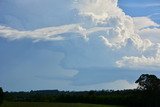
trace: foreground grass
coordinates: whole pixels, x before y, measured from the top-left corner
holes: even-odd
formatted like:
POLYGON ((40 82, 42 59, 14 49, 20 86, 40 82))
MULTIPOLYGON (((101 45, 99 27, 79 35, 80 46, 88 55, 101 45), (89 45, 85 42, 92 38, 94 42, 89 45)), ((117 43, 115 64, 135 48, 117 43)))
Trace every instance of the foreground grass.
POLYGON ((50 103, 36 102, 4 102, 0 107, 123 107, 121 106, 117 106, 107 105, 103 105, 89 104, 74 103, 50 103))

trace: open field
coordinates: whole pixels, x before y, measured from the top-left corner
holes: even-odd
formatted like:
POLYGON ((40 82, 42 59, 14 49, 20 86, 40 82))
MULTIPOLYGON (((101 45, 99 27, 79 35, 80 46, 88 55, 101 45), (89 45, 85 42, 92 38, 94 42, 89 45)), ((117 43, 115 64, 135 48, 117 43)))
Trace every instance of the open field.
POLYGON ((35 102, 4 102, 0 107, 121 107, 123 106, 118 106, 106 105, 102 105, 90 104, 86 104, 76 103, 78 104, 72 103, 49 103, 35 102))

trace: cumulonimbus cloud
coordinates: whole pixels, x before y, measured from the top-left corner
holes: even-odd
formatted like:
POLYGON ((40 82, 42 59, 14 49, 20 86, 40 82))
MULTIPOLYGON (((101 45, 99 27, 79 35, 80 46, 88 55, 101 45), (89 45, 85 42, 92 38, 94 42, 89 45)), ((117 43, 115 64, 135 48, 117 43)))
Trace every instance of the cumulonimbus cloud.
POLYGON ((35 40, 60 40, 64 39, 64 37, 59 35, 66 33, 78 33, 86 37, 91 34, 94 35, 94 33, 99 32, 104 32, 100 34, 102 35, 98 35, 108 47, 115 48, 119 48, 123 47, 127 44, 127 40, 130 39, 132 40, 134 45, 139 49, 141 50, 145 50, 149 47, 151 46, 151 42, 148 40, 143 40, 138 36, 140 35, 135 34, 134 29, 134 25, 133 21, 131 17, 126 15, 125 14, 118 6, 117 0, 78 0, 76 6, 75 4, 75 9, 77 9, 79 13, 80 17, 84 17, 84 22, 80 22, 81 26, 76 24, 57 26, 59 27, 51 27, 39 29, 37 29, 33 31, 20 31, 12 28, 1 26, 0 33, 2 38, 3 37, 8 38, 13 40, 14 39, 31 38, 35 40), (88 21, 88 18, 93 19, 90 21, 88 21), (105 5, 108 4, 109 2, 109 5, 105 5), (83 23, 86 22, 88 23, 83 23))
MULTIPOLYGON (((101 35, 100 36, 104 42, 108 47, 115 48, 120 48, 124 47, 127 43, 128 39, 132 39, 131 40, 137 49, 144 50, 145 50, 153 44, 147 39, 142 40, 140 36, 135 33, 134 25, 133 20, 132 18, 124 13, 123 10, 118 7, 118 1, 116 0, 78 0, 77 2, 76 9, 78 9, 80 15, 86 18, 90 18, 92 20, 90 24, 89 23, 89 27, 100 26, 110 27, 113 28, 107 31, 106 30, 107 34, 101 35), (106 5, 107 4, 109 5, 106 5)), ((87 26, 86 24, 85 26, 87 26)))
MULTIPOLYGON (((126 63, 135 64, 136 66, 140 66, 142 64, 147 66, 149 64, 145 63, 151 59, 157 61, 150 61, 153 63, 149 65, 154 65, 155 63, 160 62, 157 58, 151 58, 153 57, 148 58, 142 55, 147 51, 150 51, 150 49, 155 47, 158 44, 151 40, 146 37, 144 37, 146 32, 151 35, 152 33, 153 35, 153 29, 149 28, 151 26, 158 27, 159 25, 151 20, 151 19, 144 17, 139 17, 133 18, 125 14, 122 9, 118 7, 118 0, 77 0, 73 2, 73 9, 76 9, 81 20, 77 23, 58 26, 50 27, 43 28, 30 31, 22 31, 8 27, 4 26, 0 26, 0 37, 6 38, 11 40, 29 38, 34 40, 35 41, 53 41, 69 39, 71 37, 62 34, 68 34, 73 33, 75 37, 82 37, 89 40, 91 37, 95 36, 102 41, 105 46, 113 50, 120 50, 130 44, 129 42, 133 43, 131 45, 136 48, 139 53, 144 57, 134 56, 128 56, 124 55, 125 57, 118 59, 120 60, 115 63, 120 67, 125 67, 129 65, 126 63)), ((156 28, 156 32, 154 28, 154 30, 158 35, 159 33, 159 28, 156 28)))

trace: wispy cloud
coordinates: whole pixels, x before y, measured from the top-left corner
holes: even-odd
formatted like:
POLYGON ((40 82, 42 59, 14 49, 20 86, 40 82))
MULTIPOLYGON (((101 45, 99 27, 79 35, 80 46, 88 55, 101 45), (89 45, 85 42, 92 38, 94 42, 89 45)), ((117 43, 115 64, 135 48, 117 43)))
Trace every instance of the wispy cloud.
MULTIPOLYGON (((63 34, 68 33, 75 33, 75 37, 80 37, 77 35, 79 35, 84 38, 87 39, 90 34, 91 36, 91 34, 96 32, 105 31, 113 28, 109 27, 95 27, 88 29, 86 29, 80 26, 80 24, 69 24, 71 25, 66 25, 54 27, 49 27, 38 29, 31 31, 22 31, 8 27, 2 26, 0 26, 0 37, 1 37, 12 40, 21 39, 30 38, 28 39, 33 39, 35 41, 52 41, 63 40, 67 38, 66 35, 64 38, 63 34)), ((70 38, 69 35, 68 38, 70 38)))
POLYGON ((148 17, 154 20, 159 19, 160 19, 160 12, 156 12, 156 13, 151 14, 146 17, 148 17))
POLYGON ((58 35, 70 32, 73 32, 78 33, 79 31, 79 26, 75 24, 72 25, 65 25, 57 27, 49 27, 35 30, 31 31, 20 31, 9 27, 1 26, 0 27, 0 37, 2 37, 13 40, 17 39, 30 38, 34 40, 45 40, 43 41, 48 40, 63 40, 64 38, 58 35))
POLYGON ((156 7, 160 7, 160 3, 136 3, 138 4, 133 3, 131 4, 122 4, 121 6, 135 8, 143 8, 156 7))

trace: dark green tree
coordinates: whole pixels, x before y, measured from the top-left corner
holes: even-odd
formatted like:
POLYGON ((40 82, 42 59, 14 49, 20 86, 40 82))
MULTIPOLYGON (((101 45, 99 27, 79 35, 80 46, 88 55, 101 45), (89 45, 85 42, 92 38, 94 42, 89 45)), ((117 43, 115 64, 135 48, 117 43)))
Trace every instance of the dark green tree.
POLYGON ((0 104, 2 104, 3 100, 3 90, 0 86, 0 104))
POLYGON ((143 90, 160 90, 160 79, 155 76, 156 75, 142 74, 135 83, 138 83, 139 87, 138 85, 138 89, 143 90))

